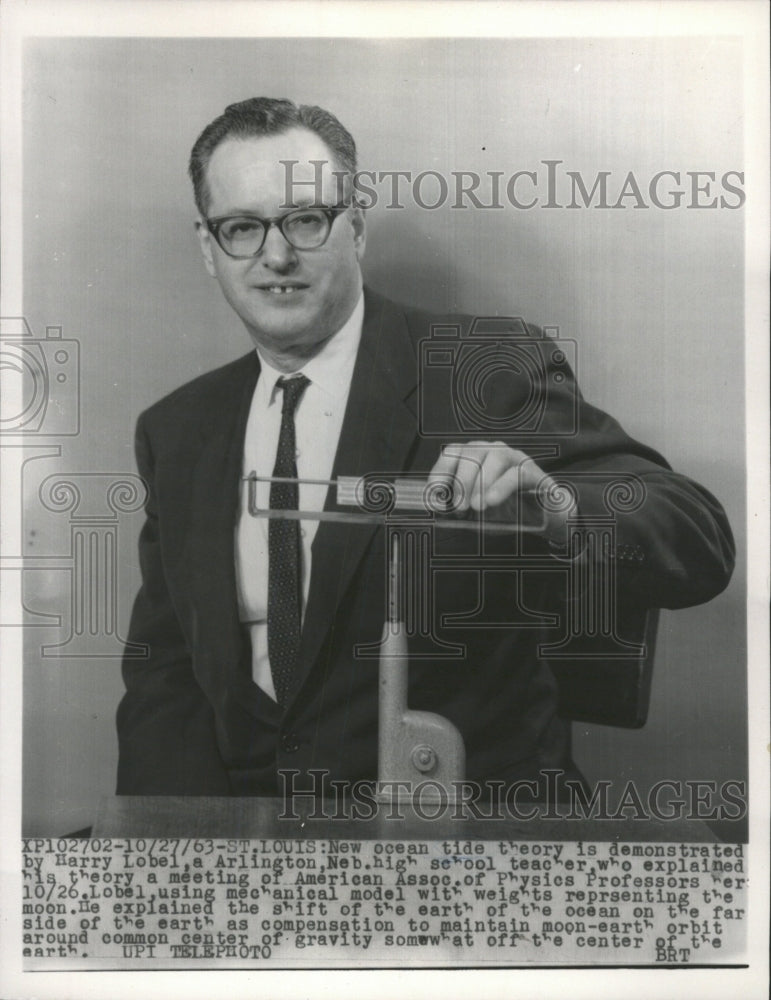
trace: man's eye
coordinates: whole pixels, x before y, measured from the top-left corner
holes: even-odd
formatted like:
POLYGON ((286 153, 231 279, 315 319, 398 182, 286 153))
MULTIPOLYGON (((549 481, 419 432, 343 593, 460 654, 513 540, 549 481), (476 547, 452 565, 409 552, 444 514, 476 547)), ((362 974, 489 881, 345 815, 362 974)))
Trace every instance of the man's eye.
POLYGON ((258 221, 245 219, 243 220, 236 220, 229 223, 225 228, 225 233, 230 237, 235 237, 247 235, 252 235, 260 231, 263 226, 258 221))
POLYGON ((323 223, 323 217, 316 213, 308 213, 298 216, 293 216, 291 220, 291 226, 312 227, 317 227, 323 223))

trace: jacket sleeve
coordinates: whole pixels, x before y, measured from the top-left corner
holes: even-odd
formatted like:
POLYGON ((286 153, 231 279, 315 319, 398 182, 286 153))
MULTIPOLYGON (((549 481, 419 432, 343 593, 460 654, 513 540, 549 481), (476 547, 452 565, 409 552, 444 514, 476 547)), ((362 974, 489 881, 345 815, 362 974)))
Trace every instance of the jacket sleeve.
POLYGON ((133 608, 128 640, 145 648, 140 655, 124 655, 122 670, 126 690, 117 712, 119 751, 117 795, 230 795, 229 779, 217 746, 213 712, 193 673, 191 651, 184 634, 167 585, 160 538, 161 532, 155 494, 152 452, 142 416, 137 424, 136 453, 138 470, 147 487, 146 520, 139 539, 139 554, 142 583, 133 608))
POLYGON ((730 525, 720 504, 710 492, 689 478, 634 452, 609 454, 591 461, 591 474, 587 475, 581 461, 556 474, 557 481, 572 485, 578 504, 577 524, 585 523, 587 536, 592 535, 592 523, 611 522, 612 528, 604 545, 595 545, 592 551, 579 552, 580 538, 575 549, 578 558, 592 558, 607 567, 609 561, 614 561, 619 594, 643 607, 677 609, 707 602, 724 590, 731 578, 735 557, 735 547, 730 525))
POLYGON ((673 471, 661 454, 629 437, 615 419, 586 402, 582 397, 570 372, 564 383, 568 397, 550 399, 563 426, 570 426, 558 410, 572 405, 576 414, 575 434, 561 439, 555 449, 555 457, 542 465, 558 485, 568 486, 578 505, 577 525, 583 522, 590 536, 592 523, 608 529, 601 544, 596 540, 580 557, 591 558, 604 565, 614 561, 619 595, 632 600, 638 606, 677 609, 710 601, 728 585, 734 567, 735 547, 730 525, 721 504, 707 489, 685 476, 673 471))
MULTIPOLYGON (((711 600, 727 586, 734 568, 735 548, 730 525, 721 504, 706 488, 673 470, 659 453, 629 436, 615 419, 582 398, 573 369, 577 346, 572 341, 549 337, 539 328, 515 317, 444 319, 419 317, 411 319, 416 343, 441 348, 442 360, 432 361, 428 351, 420 354, 419 415, 429 433, 449 443, 495 441, 528 455, 553 482, 543 499, 553 511, 569 511, 571 495, 577 505, 569 520, 571 547, 549 546, 550 555, 574 566, 570 586, 600 594, 603 572, 623 601, 636 608, 683 608, 711 600), (590 559, 597 573, 580 574, 590 559), (451 338, 442 331, 454 330, 451 338)), ((547 541, 532 531, 532 503, 518 500, 493 518, 523 517, 529 526, 520 543, 521 552, 542 556, 547 541)), ((507 541, 491 534, 486 550, 507 552, 507 541)))

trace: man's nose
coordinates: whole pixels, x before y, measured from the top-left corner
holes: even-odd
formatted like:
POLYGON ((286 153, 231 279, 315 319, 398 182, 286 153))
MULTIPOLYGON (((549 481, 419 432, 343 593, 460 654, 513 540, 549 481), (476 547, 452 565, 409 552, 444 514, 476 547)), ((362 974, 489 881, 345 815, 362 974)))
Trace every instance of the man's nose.
POLYGON ((269 227, 260 255, 262 263, 274 270, 284 270, 294 267, 297 262, 297 255, 295 251, 275 224, 269 227))

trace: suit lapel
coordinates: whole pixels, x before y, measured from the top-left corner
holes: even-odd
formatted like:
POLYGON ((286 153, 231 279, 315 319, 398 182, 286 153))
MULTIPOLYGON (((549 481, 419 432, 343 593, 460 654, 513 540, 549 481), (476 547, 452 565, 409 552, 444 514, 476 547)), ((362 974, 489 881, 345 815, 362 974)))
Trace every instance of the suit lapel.
POLYGON ((198 440, 190 443, 197 449, 190 487, 190 496, 179 500, 190 505, 189 531, 186 541, 193 612, 194 653, 200 679, 204 683, 213 673, 216 677, 215 692, 224 690, 223 673, 232 674, 231 681, 239 682, 243 673, 240 669, 242 638, 238 614, 234 558, 234 528, 238 506, 245 431, 251 400, 259 372, 259 363, 255 351, 233 366, 232 374, 218 388, 216 398, 207 400, 200 407, 201 418, 198 440))
MULTIPOLYGON (((331 478, 372 473, 398 473, 406 467, 408 456, 417 436, 417 418, 412 398, 417 380, 417 363, 404 316, 394 305, 365 289, 365 319, 344 420, 331 478)), ((347 588, 376 530, 376 525, 347 525, 322 521, 313 543, 311 580, 300 648, 301 675, 296 692, 313 665, 347 588)), ((330 488, 325 509, 338 509, 330 488)))

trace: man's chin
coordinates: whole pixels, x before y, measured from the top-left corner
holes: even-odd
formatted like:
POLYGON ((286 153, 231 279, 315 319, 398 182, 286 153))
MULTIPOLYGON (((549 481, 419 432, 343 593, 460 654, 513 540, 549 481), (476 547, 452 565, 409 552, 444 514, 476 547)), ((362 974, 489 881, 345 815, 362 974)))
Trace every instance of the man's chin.
POLYGON ((270 340, 277 340, 284 341, 303 336, 306 331, 310 331, 315 326, 314 317, 312 311, 308 309, 307 305, 300 302, 289 302, 281 301, 277 303, 261 301, 259 309, 253 310, 253 321, 247 324, 255 335, 270 340))
POLYGON ((296 354, 298 358, 313 353, 314 347, 321 344, 324 340, 319 322, 302 322, 302 317, 293 317, 294 322, 290 322, 287 316, 285 322, 267 323, 263 321, 259 324, 247 324, 250 335, 256 346, 269 352, 296 354))

